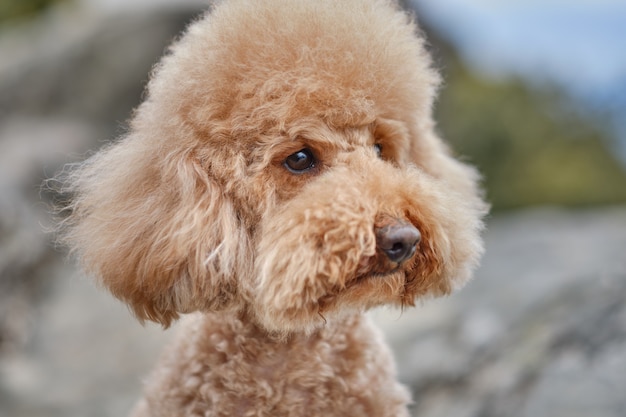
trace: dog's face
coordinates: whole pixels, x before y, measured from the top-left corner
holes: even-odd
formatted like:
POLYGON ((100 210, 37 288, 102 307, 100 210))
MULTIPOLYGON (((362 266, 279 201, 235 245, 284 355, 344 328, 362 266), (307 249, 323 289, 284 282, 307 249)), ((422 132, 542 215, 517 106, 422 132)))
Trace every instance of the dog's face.
POLYGON ((92 272, 117 296, 130 304, 139 319, 151 319, 167 325, 182 312, 229 309, 245 311, 271 332, 310 331, 340 313, 384 304, 411 305, 420 297, 444 294, 468 279, 483 249, 479 234, 485 209, 477 190, 475 171, 453 159, 434 133, 430 112, 437 80, 419 37, 404 14, 384 1, 271 1, 238 0, 221 4, 208 16, 194 24, 163 61, 150 84, 148 98, 138 110, 127 137, 100 153, 70 175, 70 188, 76 196, 66 238, 92 272))
POLYGON ((466 213, 457 213, 467 209, 467 204, 452 191, 443 189, 444 184, 408 161, 409 150, 405 129, 391 129, 386 126, 397 122, 378 120, 369 125, 333 130, 322 124, 316 129, 285 141, 271 160, 267 182, 275 184, 278 197, 262 216, 256 244, 254 281, 249 291, 256 312, 266 327, 279 331, 313 328, 329 316, 342 311, 362 309, 386 303, 411 306, 417 297, 449 293, 454 282, 468 278, 464 263, 470 261, 462 246, 472 239, 467 229, 476 226, 466 213), (392 131, 395 135, 383 134, 392 131))

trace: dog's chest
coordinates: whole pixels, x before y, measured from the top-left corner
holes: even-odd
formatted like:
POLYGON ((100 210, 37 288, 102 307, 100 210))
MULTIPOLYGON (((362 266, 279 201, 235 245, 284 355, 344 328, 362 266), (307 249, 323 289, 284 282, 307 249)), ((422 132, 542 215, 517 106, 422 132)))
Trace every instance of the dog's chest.
POLYGON ((191 415, 224 416, 405 416, 409 397, 406 389, 395 380, 394 364, 389 353, 376 332, 369 328, 369 324, 360 320, 353 320, 339 325, 332 325, 317 334, 281 342, 240 334, 234 335, 219 331, 205 336, 196 341, 202 343, 189 350, 190 357, 182 373, 177 374, 183 378, 175 383, 179 391, 184 386, 184 397, 189 401, 183 406, 191 415))

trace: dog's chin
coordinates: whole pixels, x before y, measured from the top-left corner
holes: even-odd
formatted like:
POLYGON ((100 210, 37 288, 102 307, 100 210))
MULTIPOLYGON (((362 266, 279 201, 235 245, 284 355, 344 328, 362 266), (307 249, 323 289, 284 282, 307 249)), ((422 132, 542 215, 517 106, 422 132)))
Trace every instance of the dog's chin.
POLYGON ((389 261, 385 256, 377 252, 375 255, 363 257, 360 262, 354 278, 348 283, 351 285, 357 284, 361 281, 369 279, 384 279, 398 273, 404 273, 401 264, 389 261))
POLYGON ((346 298, 350 300, 350 304, 355 304, 368 308, 382 304, 395 303, 399 301, 406 296, 408 277, 407 272, 399 266, 386 270, 375 270, 364 274, 360 274, 346 284, 346 287, 336 294, 336 298, 346 298))
POLYGON ((363 282, 368 280, 372 280, 383 281, 388 278, 400 273, 400 274, 404 274, 404 272, 398 268, 396 268, 386 272, 372 272, 367 274, 361 275, 354 279, 349 285, 350 286, 354 285, 358 285, 363 282))
POLYGON ((269 306, 256 305, 257 317, 261 325, 272 333, 278 333, 284 335, 298 333, 312 333, 319 329, 342 319, 348 315, 362 312, 381 305, 405 305, 407 297, 407 273, 399 267, 385 272, 372 272, 347 279, 344 285, 338 286, 323 294, 313 302, 293 308, 283 309, 276 309, 269 306))

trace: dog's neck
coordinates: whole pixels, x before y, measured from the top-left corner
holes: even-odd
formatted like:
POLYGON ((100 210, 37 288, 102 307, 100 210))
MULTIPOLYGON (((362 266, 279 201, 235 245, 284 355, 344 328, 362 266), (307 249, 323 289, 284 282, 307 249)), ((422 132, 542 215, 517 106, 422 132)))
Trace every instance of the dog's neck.
POLYGON ((167 405, 177 407, 189 407, 188 398, 194 398, 197 404, 212 403, 219 415, 243 415, 258 409, 259 403, 254 399, 262 398, 271 399, 273 410, 279 415, 289 415, 286 410, 299 409, 305 404, 307 409, 325 410, 329 416, 328 397, 350 398, 350 402, 333 404, 335 415, 353 415, 354 409, 368 410, 359 415, 389 415, 387 408, 395 409, 392 415, 403 415, 396 407, 403 410, 409 398, 405 389, 396 382, 394 363, 380 333, 362 313, 354 313, 329 319, 318 329, 310 333, 294 333, 286 337, 277 337, 266 331, 244 314, 223 311, 218 313, 196 313, 185 318, 181 324, 180 332, 174 344, 162 359, 162 365, 156 373, 152 385, 148 387, 148 401, 154 404, 163 404, 162 392, 182 392, 179 403, 167 405), (205 394, 219 392, 228 399, 214 404, 211 396, 204 398, 205 394))
POLYGON ((308 333, 291 333, 287 335, 272 334, 254 322, 244 313, 236 313, 232 312, 200 313, 192 314, 181 323, 181 334, 193 335, 192 339, 180 341, 184 344, 202 346, 201 351, 210 352, 228 357, 239 356, 263 374, 278 372, 281 365, 297 363, 307 357, 310 353, 320 349, 326 350, 330 362, 340 357, 344 360, 360 356, 352 351, 353 347, 357 346, 372 337, 372 332, 379 333, 369 322, 368 318, 361 313, 352 313, 328 320, 318 328, 308 333))
POLYGON ((281 333, 269 331, 255 320, 253 314, 245 310, 238 311, 227 311, 203 314, 203 321, 211 324, 213 332, 217 327, 226 333, 238 336, 242 340, 248 340, 263 344, 274 349, 283 347, 308 345, 322 339, 332 338, 339 333, 350 332, 353 328, 361 326, 366 319, 361 312, 351 312, 324 321, 317 327, 308 331, 281 333))

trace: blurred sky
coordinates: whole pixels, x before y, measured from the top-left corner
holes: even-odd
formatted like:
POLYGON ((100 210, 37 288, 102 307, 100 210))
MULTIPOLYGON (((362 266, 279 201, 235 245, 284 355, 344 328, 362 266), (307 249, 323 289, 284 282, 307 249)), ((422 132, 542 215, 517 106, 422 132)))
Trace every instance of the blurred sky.
POLYGON ((618 149, 626 162, 626 0, 411 0, 422 16, 458 48, 468 64, 476 70, 493 77, 516 75, 539 85, 546 81, 558 85, 575 101, 589 111, 610 115, 610 121, 619 140, 618 149))

